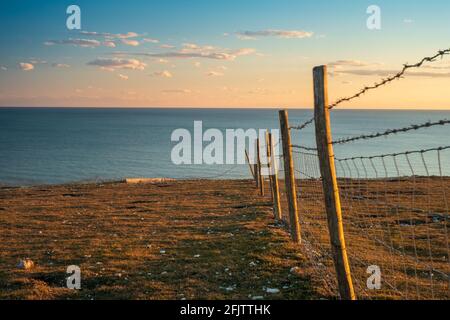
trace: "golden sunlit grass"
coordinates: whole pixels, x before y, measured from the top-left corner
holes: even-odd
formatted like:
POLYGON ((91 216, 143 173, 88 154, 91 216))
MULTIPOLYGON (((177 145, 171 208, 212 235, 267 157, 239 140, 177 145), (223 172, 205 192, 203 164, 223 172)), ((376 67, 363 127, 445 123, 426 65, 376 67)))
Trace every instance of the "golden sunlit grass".
MULTIPOLYGON (((450 178, 426 177, 412 177, 391 179, 339 179, 345 237, 355 290, 359 298, 364 299, 450 299, 449 280, 450 271, 448 233, 450 226, 448 219, 448 205, 450 201, 450 178), (369 276, 367 268, 374 265, 379 266, 381 270, 382 286, 380 290, 368 290, 366 281, 369 276)), ((324 279, 327 274, 334 274, 334 265, 331 257, 327 223, 323 199, 322 182, 318 180, 298 180, 299 211, 305 245, 309 241, 308 251, 314 272, 310 275, 314 278, 324 279)), ((330 281, 335 288, 335 279, 331 276, 330 281)))
POLYGON ((258 296, 267 299, 312 299, 324 297, 310 281, 301 251, 289 241, 288 233, 274 223, 268 199, 259 197, 251 181, 184 181, 143 185, 130 185, 119 183, 55 186, 27 188, 4 188, 0 190, 0 299, 251 299, 258 296), (80 265, 82 274, 82 291, 66 290, 66 268, 70 265, 80 265), (16 268, 18 260, 29 257, 37 264, 32 270, 24 271, 16 268), (266 288, 280 289, 280 293, 268 294, 266 288), (293 274, 290 268, 301 267, 293 274))
MULTIPOLYGON (((290 241, 286 226, 274 222, 269 196, 260 197, 252 181, 208 181, 204 180, 135 185, 114 183, 0 189, 0 299, 254 299, 336 299, 334 269, 329 250, 329 240, 320 181, 299 180, 299 211, 303 240, 303 245, 295 245, 290 241), (66 267, 77 264, 82 270, 82 291, 66 290, 66 267), (28 271, 19 270, 16 266, 20 259, 31 258, 36 266, 28 271), (279 293, 267 293, 267 288, 278 289, 279 293)), ((449 272, 447 231, 450 227, 444 218, 447 213, 443 196, 450 194, 450 179, 421 178, 391 180, 340 180, 345 233, 354 282, 358 298, 393 299, 448 299, 448 279, 438 271, 449 272), (375 292, 366 289, 367 276, 366 270, 369 265, 379 265, 382 271, 383 287, 375 292)), ((284 194, 282 194, 284 217, 288 215, 284 194)))

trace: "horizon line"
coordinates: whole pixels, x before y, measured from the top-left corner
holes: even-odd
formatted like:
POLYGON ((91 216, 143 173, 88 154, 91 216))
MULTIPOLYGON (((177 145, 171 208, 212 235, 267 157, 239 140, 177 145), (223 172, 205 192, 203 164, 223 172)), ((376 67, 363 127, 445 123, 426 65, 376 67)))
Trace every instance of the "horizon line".
MULTIPOLYGON (((223 110, 227 109, 244 110, 281 110, 285 109, 290 110, 313 110, 313 107, 265 107, 261 106, 249 107, 244 107, 238 106, 234 107, 226 106, 227 107, 219 106, 198 107, 194 106, 142 106, 144 107, 136 106, 62 106, 6 106, 0 105, 0 109, 14 108, 35 109, 170 109, 174 110, 178 109, 195 110, 203 109, 210 110, 223 110)), ((450 111, 450 107, 446 109, 411 108, 387 108, 351 107, 352 108, 344 107, 339 109, 333 109, 333 111, 450 111)))

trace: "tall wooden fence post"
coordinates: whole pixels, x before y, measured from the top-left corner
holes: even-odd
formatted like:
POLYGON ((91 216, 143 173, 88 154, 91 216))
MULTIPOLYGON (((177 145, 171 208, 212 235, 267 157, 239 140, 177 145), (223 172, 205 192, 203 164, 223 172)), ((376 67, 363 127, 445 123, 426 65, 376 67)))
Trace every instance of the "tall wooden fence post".
POLYGON ((271 173, 271 179, 273 194, 273 200, 274 216, 277 221, 282 221, 282 213, 280 197, 279 189, 278 174, 278 169, 276 155, 274 151, 274 146, 273 135, 269 132, 268 139, 268 145, 270 152, 271 173))
POLYGON ((283 152, 284 157, 285 179, 287 199, 288 202, 291 233, 292 240, 297 243, 301 243, 300 225, 299 223, 298 212, 297 197, 295 176, 294 169, 294 165, 292 153, 292 148, 289 125, 288 116, 288 112, 285 110, 281 110, 279 113, 281 134, 282 138, 283 152))
POLYGON ((257 154, 258 172, 258 184, 261 196, 264 196, 264 178, 262 174, 262 170, 261 153, 261 147, 260 140, 258 137, 257 142, 257 154))
POLYGON ((341 298, 347 300, 355 300, 356 298, 354 291, 350 269, 346 249, 343 226, 340 198, 336 175, 330 120, 328 105, 327 72, 326 66, 320 66, 313 69, 314 87, 315 117, 316 139, 320 165, 328 224, 333 257, 340 294, 341 298))
POLYGON ((271 193, 272 198, 272 202, 274 202, 274 197, 272 179, 272 166, 271 155, 271 151, 269 143, 269 130, 267 130, 265 135, 266 153, 267 165, 267 169, 269 177, 269 185, 271 193))

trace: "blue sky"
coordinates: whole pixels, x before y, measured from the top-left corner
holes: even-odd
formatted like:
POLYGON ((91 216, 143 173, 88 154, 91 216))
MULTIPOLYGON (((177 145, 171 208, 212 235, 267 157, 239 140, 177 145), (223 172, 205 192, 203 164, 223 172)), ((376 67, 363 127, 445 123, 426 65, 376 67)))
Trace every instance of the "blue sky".
MULTIPOLYGON (((138 0, 128 1, 48 1, 2 0, 0 4, 0 40, 2 44, 0 63, 4 70, 0 73, 1 94, 9 98, 0 99, 0 104, 17 104, 33 97, 45 104, 51 90, 43 88, 45 84, 55 87, 66 95, 85 90, 79 87, 101 84, 105 97, 120 86, 130 91, 143 92, 142 81, 148 81, 148 86, 167 95, 153 101, 147 100, 149 106, 155 104, 180 106, 182 99, 177 95, 172 99, 166 93, 186 91, 192 93, 190 97, 183 97, 187 105, 199 106, 214 104, 215 97, 223 99, 219 94, 215 96, 209 93, 219 87, 245 88, 246 92, 268 92, 275 83, 286 82, 286 90, 298 91, 285 100, 279 99, 285 95, 280 89, 267 100, 267 107, 277 102, 291 106, 306 106, 310 104, 310 69, 315 65, 332 63, 336 61, 361 61, 368 67, 377 63, 390 70, 450 46, 450 1, 405 1, 321 0, 315 1, 281 0, 214 1, 200 0, 183 1, 179 0, 151 1, 138 0), (138 75, 134 72, 124 73, 128 83, 112 83, 117 77, 95 72, 89 65, 93 60, 112 56, 114 52, 143 53, 164 53, 182 48, 185 43, 218 48, 225 52, 251 47, 258 55, 244 55, 232 62, 200 61, 205 69, 201 74, 221 74, 212 87, 207 86, 210 81, 205 79, 185 61, 170 61, 172 67, 153 67, 152 74, 161 74, 165 71, 173 75, 170 83, 148 76, 153 62, 133 56, 147 65, 144 72, 138 75), (138 34, 139 47, 119 45, 115 48, 88 48, 76 46, 44 45, 46 41, 86 38, 77 31, 69 31, 66 27, 66 8, 73 3, 81 7, 82 14, 82 31, 124 34, 131 32, 138 34), (243 40, 236 36, 236 32, 256 32, 268 30, 311 32, 312 36, 303 38, 263 37, 253 40, 243 40), (381 8, 382 29, 374 32, 366 28, 367 7, 374 4, 381 8), (18 64, 41 60, 47 62, 34 64, 34 69, 25 75, 18 64), (66 64, 71 67, 62 73, 45 66, 52 64, 66 64), (158 45, 142 42, 144 38, 158 39, 158 45), (264 78, 269 80, 265 87, 257 82, 264 78), (200 97, 202 91, 208 91, 209 96, 200 97), (175 48, 160 48, 164 44, 175 48), (255 84, 253 88, 249 84, 252 80, 255 84), (44 91, 43 97, 37 97, 44 91)), ((335 83, 337 91, 344 92, 377 79, 369 77, 356 77, 335 83)), ((261 95, 255 100, 255 106, 266 106, 261 95)), ((223 105, 240 104, 237 97, 223 105)), ((250 98, 244 96, 242 105, 249 105, 250 98)), ((376 100, 363 101, 372 107, 376 100)), ((449 80, 445 77, 438 75, 440 82, 449 80)), ((442 108, 442 101, 435 101, 436 106, 442 108)), ((431 76, 426 81, 438 81, 431 76)), ((59 99, 53 94, 53 103, 59 99)), ((385 96, 383 104, 389 104, 385 96)), ((426 101, 426 97, 422 97, 419 101, 426 101)), ((146 105, 142 99, 139 104, 146 105)), ((101 100, 97 91, 96 97, 101 100)))

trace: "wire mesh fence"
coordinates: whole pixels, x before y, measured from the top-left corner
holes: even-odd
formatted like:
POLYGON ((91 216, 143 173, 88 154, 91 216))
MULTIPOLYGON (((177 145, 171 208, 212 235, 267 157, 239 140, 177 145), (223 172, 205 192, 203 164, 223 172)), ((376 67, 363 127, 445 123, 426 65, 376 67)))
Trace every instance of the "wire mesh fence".
MULTIPOLYGON (((446 119, 432 121, 332 140, 329 111, 341 103, 353 100, 370 91, 403 77, 408 69, 421 67, 425 62, 431 62, 447 54, 446 49, 431 57, 425 57, 418 64, 405 65, 399 73, 363 89, 353 96, 338 100, 335 104, 328 105, 326 78, 326 67, 317 67, 314 71, 315 101, 315 116, 297 126, 291 126, 289 136, 315 122, 316 128, 315 142, 301 139, 301 144, 291 144, 291 151, 294 158, 299 220, 301 225, 302 247, 311 264, 312 278, 322 282, 330 295, 337 297, 354 298, 354 292, 358 298, 369 299, 450 299, 449 215, 450 191, 450 146, 433 146, 432 138, 429 143, 432 147, 418 150, 343 158, 339 157, 341 146, 348 152, 350 143, 360 142, 369 143, 374 139, 433 128, 433 134, 448 135, 445 130, 450 121, 446 119), (436 134, 436 128, 446 128, 441 132, 436 134)), ((373 150, 383 150, 382 146, 373 150)))
MULTIPOLYGON (((336 157, 336 167, 343 214, 343 221, 345 237, 354 286, 358 298, 369 299, 450 299, 449 285, 450 263, 448 233, 450 226, 448 218, 450 194, 450 177, 444 174, 446 164, 442 160, 450 156, 450 147, 442 147, 426 150, 412 151, 400 153, 341 159, 336 157), (382 287, 378 289, 368 286, 367 282, 371 274, 371 267, 380 268, 382 287)), ((312 277, 330 297, 339 296, 330 243, 318 153, 293 150, 298 201, 298 213, 301 227, 302 249, 308 258, 312 277)), ((285 193, 282 187, 283 215, 285 223, 289 223, 285 193)), ((280 186, 285 181, 280 180, 280 186)), ((281 170, 280 177, 284 176, 281 170)))
MULTIPOLYGON (((378 126, 374 127, 377 132, 351 136, 345 135, 333 141, 329 111, 341 103, 354 100, 364 94, 403 77, 408 69, 417 68, 449 53, 450 48, 421 60, 417 64, 405 65, 400 72, 333 104, 328 104, 326 66, 314 67, 314 92, 315 102, 314 117, 296 126, 289 126, 287 110, 280 110, 280 125, 284 155, 279 156, 279 179, 282 214, 282 221, 295 243, 301 245, 302 253, 307 256, 311 279, 322 293, 330 297, 346 299, 450 299, 449 209, 450 201, 450 145, 440 145, 448 134, 449 119, 436 119, 400 127, 383 129, 378 126), (406 149, 422 130, 428 130, 424 137, 430 137, 425 148, 398 152, 402 147, 406 149), (374 139, 391 138, 390 143, 383 142, 384 146, 367 147, 374 139), (395 142, 394 136, 409 134, 408 143, 395 142), (315 123, 315 133, 302 131, 300 137, 294 134, 315 123), (366 154, 348 157, 350 149, 352 154, 361 152, 366 154), (364 147, 356 146, 352 143, 364 143, 364 147), (375 150, 381 154, 370 155, 375 150)), ((273 180, 272 176, 266 188, 270 188, 273 180)))
POLYGON ((409 152, 365 158, 337 159, 336 164, 342 205, 345 216, 344 225, 348 252, 354 278, 355 286, 360 296, 372 298, 440 299, 449 299, 449 280, 450 268, 448 244, 448 197, 450 189, 450 178, 443 176, 442 152, 449 152, 448 148, 427 151, 409 152), (384 284, 381 290, 368 290, 366 282, 367 277, 366 270, 371 264, 381 267, 384 284))

